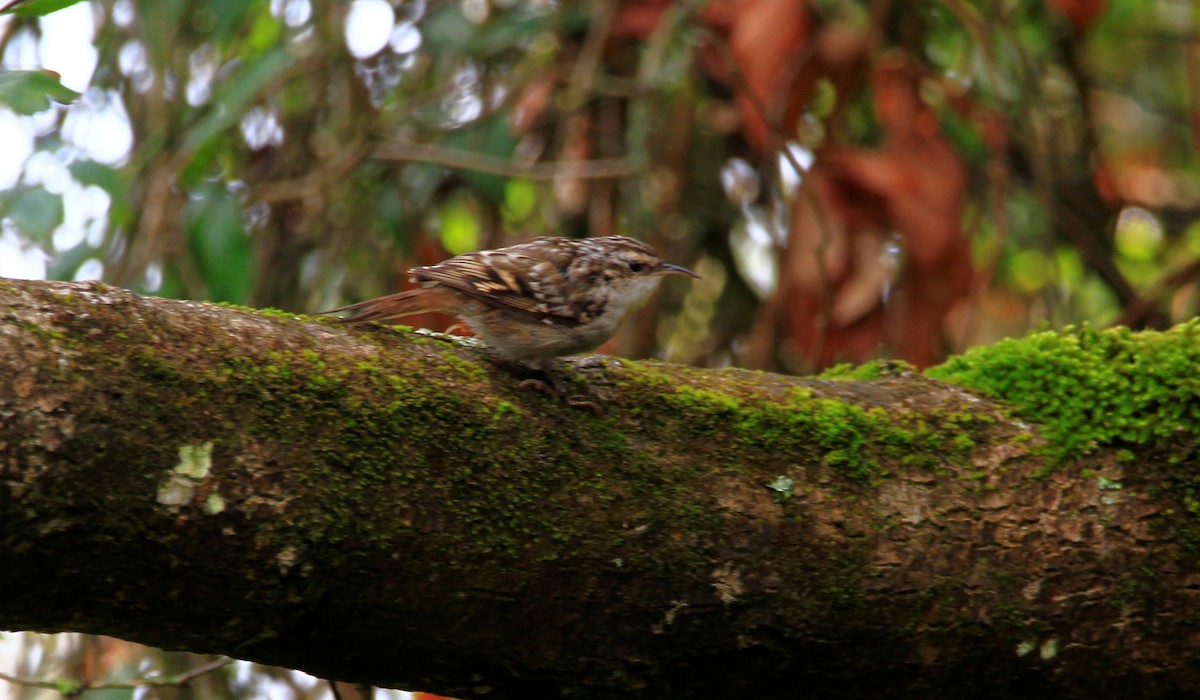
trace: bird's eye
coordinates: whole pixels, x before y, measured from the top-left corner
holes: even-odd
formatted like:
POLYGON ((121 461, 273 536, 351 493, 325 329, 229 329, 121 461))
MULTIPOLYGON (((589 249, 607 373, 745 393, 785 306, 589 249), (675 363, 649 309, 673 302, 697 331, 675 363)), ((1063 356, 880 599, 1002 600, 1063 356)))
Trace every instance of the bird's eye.
POLYGON ((635 273, 642 271, 643 267, 644 267, 642 263, 635 260, 629 262, 628 265, 630 270, 635 273))

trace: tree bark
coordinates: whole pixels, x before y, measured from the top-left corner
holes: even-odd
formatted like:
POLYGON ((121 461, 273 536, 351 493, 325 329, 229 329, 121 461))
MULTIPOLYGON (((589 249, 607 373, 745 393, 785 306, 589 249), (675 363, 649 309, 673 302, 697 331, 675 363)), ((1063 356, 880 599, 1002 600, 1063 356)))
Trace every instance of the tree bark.
POLYGON ((1200 692, 1199 580, 1188 505, 1166 453, 1095 451, 1084 464, 1046 465, 1035 429, 968 391, 903 370, 868 382, 803 379, 737 370, 714 371, 611 358, 563 362, 557 369, 601 414, 520 385, 522 371, 496 364, 487 350, 411 331, 348 328, 304 317, 153 298, 94 283, 0 282, 0 628, 109 634, 166 648, 221 653, 335 678, 472 698, 613 697, 669 698, 934 696, 1141 697, 1200 692))

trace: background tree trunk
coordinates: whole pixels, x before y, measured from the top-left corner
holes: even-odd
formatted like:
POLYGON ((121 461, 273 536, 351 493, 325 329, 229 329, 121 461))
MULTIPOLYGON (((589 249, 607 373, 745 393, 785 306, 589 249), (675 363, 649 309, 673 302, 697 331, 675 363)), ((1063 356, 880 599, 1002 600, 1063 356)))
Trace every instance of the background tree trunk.
POLYGON ((284 665, 327 677, 471 697, 827 697, 973 695, 996 697, 1143 696, 1200 692, 1196 540, 1172 451, 1093 452, 1084 465, 1047 466, 1034 430, 969 392, 904 370, 868 382, 801 379, 735 370, 711 371, 609 358, 561 365, 568 382, 604 409, 600 416, 519 386, 520 372, 493 363, 486 351, 409 331, 347 329, 305 318, 136 295, 100 284, 0 281, 0 617, 0 628, 51 631, 76 630, 284 665))

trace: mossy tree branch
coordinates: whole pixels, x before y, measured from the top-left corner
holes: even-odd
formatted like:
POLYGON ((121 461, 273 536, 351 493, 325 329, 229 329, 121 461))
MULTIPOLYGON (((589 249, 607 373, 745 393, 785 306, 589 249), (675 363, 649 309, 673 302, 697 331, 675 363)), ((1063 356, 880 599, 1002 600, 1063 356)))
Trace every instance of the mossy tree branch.
POLYGON ((103 285, 2 281, 0 293, 0 628, 103 633, 169 648, 216 652, 305 670, 326 677, 474 697, 764 697, 962 694, 1045 696, 1200 691, 1197 568, 1190 427, 1132 450, 1101 444, 1074 463, 1052 464, 1038 431, 986 399, 902 369, 870 380, 798 379, 736 370, 712 371, 613 359, 564 365, 567 380, 605 406, 600 416, 526 389, 483 351, 411 332, 347 329, 312 319, 138 296, 103 285))

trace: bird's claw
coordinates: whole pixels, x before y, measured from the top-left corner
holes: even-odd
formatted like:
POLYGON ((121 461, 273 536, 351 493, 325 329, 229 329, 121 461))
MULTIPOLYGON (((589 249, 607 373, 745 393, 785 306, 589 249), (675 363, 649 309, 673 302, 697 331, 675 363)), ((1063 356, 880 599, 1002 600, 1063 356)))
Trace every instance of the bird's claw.
POLYGON ((569 393, 569 389, 556 373, 546 370, 544 374, 547 380, 536 378, 528 378, 521 381, 519 385, 524 388, 531 388, 539 391, 551 397, 565 401, 570 406, 587 409, 598 416, 604 414, 601 406, 587 396, 569 393))

